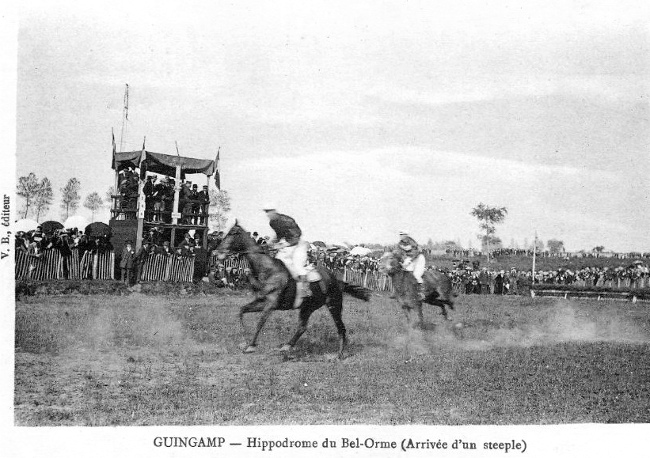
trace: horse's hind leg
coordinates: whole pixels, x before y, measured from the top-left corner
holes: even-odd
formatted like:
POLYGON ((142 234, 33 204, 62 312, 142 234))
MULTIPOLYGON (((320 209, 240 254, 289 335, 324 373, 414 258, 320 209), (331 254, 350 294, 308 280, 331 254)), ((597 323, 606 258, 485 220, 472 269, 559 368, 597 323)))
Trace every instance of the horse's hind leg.
POLYGON ((451 302, 447 301, 441 301, 442 314, 446 320, 451 320, 451 319, 448 314, 447 310, 447 306, 451 309, 453 310, 453 305, 451 302))
POLYGON ((327 307, 334 321, 339 338, 339 345, 338 358, 343 359, 345 350, 347 345, 347 338, 346 329, 342 319, 342 311, 343 305, 342 294, 339 296, 334 298, 330 298, 326 304, 327 307))

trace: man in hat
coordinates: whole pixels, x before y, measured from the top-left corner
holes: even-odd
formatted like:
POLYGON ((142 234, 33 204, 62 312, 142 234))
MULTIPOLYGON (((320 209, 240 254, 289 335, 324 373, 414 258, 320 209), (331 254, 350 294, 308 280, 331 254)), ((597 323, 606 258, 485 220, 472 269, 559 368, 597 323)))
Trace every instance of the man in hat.
POLYGON ((207 276, 208 270, 208 252, 201 244, 201 240, 197 238, 198 234, 194 238, 194 252, 195 256, 194 267, 194 276, 193 281, 197 282, 201 281, 204 276, 207 276))
POLYGON ((162 221, 162 215, 165 210, 165 206, 167 191, 168 177, 165 178, 153 186, 153 192, 152 196, 153 202, 153 212, 154 210, 153 219, 155 221, 162 221))
POLYGON ((135 252, 133 248, 131 240, 127 240, 124 248, 123 249, 120 263, 121 273, 121 280, 127 285, 129 285, 133 269, 135 256, 135 252))
POLYGON ((164 199, 165 205, 165 212, 163 216, 163 221, 167 223, 171 223, 171 212, 178 211, 174 207, 174 201, 175 189, 176 185, 175 180, 170 178, 167 183, 165 187, 164 199))
POLYGON ((273 242, 278 249, 276 258, 281 260, 285 265, 297 283, 296 296, 294 303, 294 308, 299 308, 303 298, 311 296, 311 292, 307 276, 307 266, 308 256, 307 252, 308 244, 301 240, 302 232, 294 219, 289 216, 278 213, 274 204, 268 204, 262 207, 269 219, 270 226, 275 232, 276 236, 273 242))
POLYGON ((148 222, 152 220, 152 213, 154 205, 154 201, 153 197, 154 193, 154 187, 155 177, 148 174, 146 182, 143 187, 143 193, 145 197, 145 218, 148 222))
POLYGON ((200 202, 200 212, 199 225, 205 225, 208 215, 210 200, 208 185, 204 185, 201 191, 197 194, 197 198, 200 202))
POLYGON ((400 238, 397 249, 402 259, 402 267, 403 269, 412 273, 416 280, 418 285, 418 293, 421 299, 424 299, 424 290, 423 279, 422 277, 425 271, 426 261, 424 256, 418 246, 417 242, 405 231, 400 231, 399 234, 400 238))
POLYGON ((189 181, 184 181, 182 185, 180 190, 179 199, 179 211, 181 211, 181 215, 180 224, 190 224, 191 222, 192 207, 191 198, 191 189, 192 183, 189 181))
POLYGON ((136 274, 136 283, 140 282, 142 278, 142 273, 143 267, 150 254, 152 254, 152 247, 150 242, 145 239, 142 243, 141 247, 135 256, 136 274))
POLYGON ((164 240, 162 246, 158 247, 156 254, 162 254, 168 256, 172 254, 173 254, 171 249, 170 246, 170 242, 166 240, 164 240))
POLYGON ((182 254, 186 255, 190 248, 191 247, 193 247, 195 243, 194 242, 192 235, 189 231, 187 231, 184 236, 184 238, 177 247, 182 249, 182 254))
POLYGON ((191 224, 198 225, 199 215, 201 209, 201 205, 198 200, 199 200, 199 193, 197 184, 193 184, 190 194, 191 204, 191 224))
POLYGON ((158 245, 158 232, 156 228, 152 227, 147 234, 147 235, 144 236, 143 241, 147 241, 149 244, 150 248, 154 247, 158 245))

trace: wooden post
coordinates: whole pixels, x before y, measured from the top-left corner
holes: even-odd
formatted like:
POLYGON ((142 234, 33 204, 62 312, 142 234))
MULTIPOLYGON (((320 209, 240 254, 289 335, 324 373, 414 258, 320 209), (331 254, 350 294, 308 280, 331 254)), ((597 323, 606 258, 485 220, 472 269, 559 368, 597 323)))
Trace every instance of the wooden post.
POLYGON ((146 154, 145 147, 146 137, 145 137, 140 159, 138 173, 138 192, 136 209, 137 223, 137 229, 135 247, 136 253, 141 248, 143 236, 145 209, 146 208, 143 190, 146 177, 143 178, 141 175, 143 163, 146 158, 146 154))
POLYGON ((180 216, 179 201, 180 190, 181 184, 181 165, 179 161, 176 166, 175 181, 174 196, 174 200, 172 210, 172 225, 170 246, 173 247, 174 246, 176 226, 178 222, 180 216))
MULTIPOLYGON (((209 214, 208 216, 209 210, 209 204, 205 207, 201 203, 200 211, 202 214, 205 208, 206 213, 203 217, 204 225, 205 228, 203 232, 203 248, 207 250, 208 242, 209 214)), ((210 176, 206 176, 206 183, 208 194, 209 199, 209 192, 210 176)))

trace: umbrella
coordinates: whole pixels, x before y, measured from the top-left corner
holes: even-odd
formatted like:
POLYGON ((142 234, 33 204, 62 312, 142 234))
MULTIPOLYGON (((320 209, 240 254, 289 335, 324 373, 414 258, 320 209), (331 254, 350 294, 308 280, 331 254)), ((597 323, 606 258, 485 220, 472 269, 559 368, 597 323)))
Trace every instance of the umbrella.
POLYGON ((360 246, 357 246, 350 251, 350 254, 353 255, 365 256, 369 254, 372 250, 368 248, 360 246))
POLYGON ((55 221, 47 221, 41 224, 43 234, 51 234, 55 231, 59 229, 63 229, 64 225, 59 222, 55 221))
POLYGON ((326 244, 324 242, 320 241, 316 241, 311 244, 317 247, 326 248, 326 244))
POLYGON ((112 232, 111 228, 107 224, 100 222, 95 222, 86 226, 85 231, 85 235, 95 237, 110 236, 112 232))
POLYGON ((27 232, 35 230, 39 224, 35 221, 30 219, 21 219, 16 222, 13 226, 14 227, 14 231, 19 232, 17 231, 27 232))
POLYGON ((80 215, 76 215, 69 217, 64 223, 64 227, 68 229, 78 228, 78 229, 86 227, 89 223, 86 218, 80 215))

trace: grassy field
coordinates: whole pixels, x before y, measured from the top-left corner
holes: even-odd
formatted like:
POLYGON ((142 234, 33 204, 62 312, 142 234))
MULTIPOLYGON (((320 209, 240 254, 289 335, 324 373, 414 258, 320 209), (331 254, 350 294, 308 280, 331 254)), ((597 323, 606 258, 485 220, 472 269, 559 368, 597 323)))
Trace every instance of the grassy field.
MULTIPOLYGON (((369 304, 346 297, 344 315, 350 338, 349 356, 342 361, 336 360, 337 340, 332 320, 324 309, 315 313, 308 330, 288 359, 276 350, 291 337, 297 319, 295 311, 274 313, 267 324, 256 354, 243 355, 239 347, 244 340, 236 315, 238 307, 250 298, 245 293, 208 296, 30 296, 16 303, 15 424, 24 425, 391 424, 525 424, 650 422, 650 308, 649 304, 543 298, 460 296, 451 322, 443 322, 437 309, 426 308, 424 331, 407 331, 401 311, 385 296, 374 296, 369 304)), ((247 315, 246 322, 250 332, 257 316, 247 315)))

